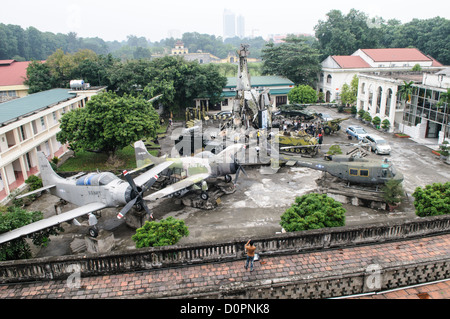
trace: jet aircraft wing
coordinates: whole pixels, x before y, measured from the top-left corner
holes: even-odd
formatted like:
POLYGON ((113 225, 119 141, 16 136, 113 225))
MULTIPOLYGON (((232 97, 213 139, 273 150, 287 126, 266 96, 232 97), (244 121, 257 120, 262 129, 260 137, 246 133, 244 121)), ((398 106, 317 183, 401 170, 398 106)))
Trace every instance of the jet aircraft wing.
POLYGON ((12 240, 41 230, 49 227, 57 225, 61 223, 81 216, 107 207, 104 203, 96 202, 97 203, 92 203, 82 206, 61 214, 52 216, 24 226, 10 231, 5 233, 0 234, 0 244, 7 242, 12 240))
POLYGON ((193 185, 201 182, 209 177, 211 175, 208 173, 201 173, 203 174, 199 174, 193 175, 182 180, 154 193, 144 197, 144 200, 156 200, 172 194, 187 188, 193 185))

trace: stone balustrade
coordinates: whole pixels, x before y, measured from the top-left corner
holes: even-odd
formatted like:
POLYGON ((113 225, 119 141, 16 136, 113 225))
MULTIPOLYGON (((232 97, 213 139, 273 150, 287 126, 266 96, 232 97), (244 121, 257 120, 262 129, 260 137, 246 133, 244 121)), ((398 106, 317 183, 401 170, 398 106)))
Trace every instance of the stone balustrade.
MULTIPOLYGON (((67 256, 41 258, 0 262, 0 283, 22 282, 39 280, 62 279, 69 277, 75 269, 84 277, 139 271, 168 267, 243 259, 246 238, 223 242, 192 244, 140 249, 99 254, 82 254, 67 256)), ((356 226, 348 226, 291 233, 278 234, 271 237, 259 238, 253 238, 261 256, 299 253, 324 249, 333 249, 352 246, 408 239, 431 235, 447 233, 450 229, 450 216, 445 215, 384 223, 356 226)))

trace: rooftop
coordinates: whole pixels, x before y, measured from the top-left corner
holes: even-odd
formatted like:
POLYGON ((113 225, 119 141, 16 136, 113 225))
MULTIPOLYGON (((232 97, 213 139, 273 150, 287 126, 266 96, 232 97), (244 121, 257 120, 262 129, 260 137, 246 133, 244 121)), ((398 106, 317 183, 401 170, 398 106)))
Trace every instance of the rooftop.
POLYGON ((375 62, 392 62, 415 61, 432 61, 433 59, 429 57, 424 54, 419 50, 415 48, 384 48, 382 49, 361 49, 361 51, 371 58, 375 62))
POLYGON ((29 95, 24 97, 0 104, 0 125, 3 126, 24 116, 27 116, 56 104, 76 97, 76 93, 70 93, 71 89, 53 89, 29 95))
POLYGON ((371 66, 360 57, 358 56, 332 56, 332 59, 342 68, 370 68, 371 66))
POLYGON ((0 60, 0 86, 5 86, 22 85, 26 78, 26 74, 27 68, 30 62, 31 61, 19 62, 12 60, 0 60))
MULTIPOLYGON (((250 77, 250 82, 252 87, 258 87, 265 86, 263 87, 278 86, 294 86, 294 82, 286 78, 278 76, 254 76, 250 77)), ((237 86, 237 77, 228 77, 227 79, 227 83, 225 87, 226 88, 233 88, 237 86)))

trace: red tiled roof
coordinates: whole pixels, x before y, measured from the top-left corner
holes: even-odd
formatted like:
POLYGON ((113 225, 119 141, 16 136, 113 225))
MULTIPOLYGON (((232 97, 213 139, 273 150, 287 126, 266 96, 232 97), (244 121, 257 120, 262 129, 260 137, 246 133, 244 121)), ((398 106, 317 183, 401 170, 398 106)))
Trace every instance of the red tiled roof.
POLYGON ((370 65, 366 62, 359 56, 332 56, 332 57, 337 64, 342 68, 346 69, 347 68, 370 68, 370 65))
POLYGON ((443 67, 444 65, 439 62, 429 55, 426 55, 433 61, 432 66, 435 67, 443 67))
POLYGON ((16 60, 0 60, 0 65, 9 65, 16 60))
POLYGON ((26 71, 30 61, 21 62, 17 62, 13 60, 0 60, 0 86, 22 85, 26 77, 26 71))
POLYGON ((424 54, 419 50, 415 48, 387 48, 383 49, 360 49, 375 62, 390 62, 413 61, 431 61, 431 59, 424 54))

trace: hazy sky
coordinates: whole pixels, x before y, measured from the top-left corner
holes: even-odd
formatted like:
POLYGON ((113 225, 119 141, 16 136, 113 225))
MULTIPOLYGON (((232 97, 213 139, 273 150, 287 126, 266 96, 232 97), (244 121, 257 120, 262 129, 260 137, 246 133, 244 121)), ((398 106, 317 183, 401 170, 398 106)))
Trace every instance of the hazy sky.
POLYGON ((223 11, 227 9, 244 16, 246 36, 254 35, 266 37, 270 34, 303 33, 314 33, 314 26, 321 20, 326 20, 326 13, 333 9, 337 9, 347 14, 352 7, 372 17, 380 16, 386 20, 394 18, 406 23, 414 18, 425 19, 438 16, 450 19, 450 2, 439 0, 420 1, 416 0, 373 0, 369 1, 329 0, 312 1, 290 0, 225 0, 221 1, 211 0, 129 0, 125 1, 111 0, 76 0, 72 1, 50 0, 28 1, 18 0, 10 0, 3 4, 0 14, 0 23, 19 25, 23 28, 34 26, 39 30, 60 33, 76 32, 79 37, 99 37, 106 41, 126 40, 127 35, 143 36, 153 42, 168 37, 169 30, 176 30, 181 34, 187 32, 197 32, 223 36, 223 11))

